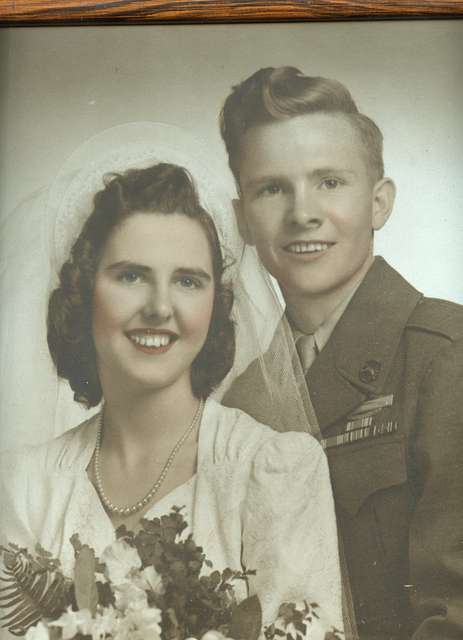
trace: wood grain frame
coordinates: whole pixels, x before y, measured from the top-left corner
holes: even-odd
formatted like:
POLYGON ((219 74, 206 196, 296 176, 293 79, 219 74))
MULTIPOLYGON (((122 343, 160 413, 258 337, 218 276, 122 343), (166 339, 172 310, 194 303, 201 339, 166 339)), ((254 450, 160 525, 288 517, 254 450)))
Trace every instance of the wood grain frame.
POLYGON ((437 18, 463 18, 463 0, 364 0, 269 0, 265 1, 257 0, 101 0, 0 0, 0 26, 34 26, 112 24, 209 23, 318 21, 333 20, 437 18))

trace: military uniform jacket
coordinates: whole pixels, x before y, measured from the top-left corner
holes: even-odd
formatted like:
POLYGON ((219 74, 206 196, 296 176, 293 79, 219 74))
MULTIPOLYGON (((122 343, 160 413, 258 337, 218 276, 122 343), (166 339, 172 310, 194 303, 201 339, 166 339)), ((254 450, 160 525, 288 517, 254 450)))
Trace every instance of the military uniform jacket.
MULTIPOLYGON (((426 298, 409 284, 381 258, 376 259, 307 375, 308 386, 328 456, 340 533, 343 539, 354 602, 359 635, 362 640, 454 640, 463 638, 463 307, 450 302, 426 298)), ((265 391, 257 367, 252 365, 236 382, 223 402, 241 408, 272 427, 271 400, 255 401, 265 391)))

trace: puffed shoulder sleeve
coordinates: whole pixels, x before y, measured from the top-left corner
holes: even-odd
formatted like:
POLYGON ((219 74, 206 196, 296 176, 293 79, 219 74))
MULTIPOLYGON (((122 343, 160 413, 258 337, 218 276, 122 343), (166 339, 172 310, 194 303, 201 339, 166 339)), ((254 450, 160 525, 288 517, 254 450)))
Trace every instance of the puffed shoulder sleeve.
POLYGON ((319 605, 328 626, 342 627, 341 601, 341 582, 334 506, 326 456, 318 442, 311 435, 299 433, 276 433, 259 448, 252 463, 243 522, 243 564, 247 569, 257 571, 250 579, 250 593, 258 595, 263 609, 264 624, 271 623, 275 619, 280 603, 306 600, 319 605))
MULTIPOLYGON (((61 463, 70 441, 74 434, 70 432, 60 437, 40 445, 23 447, 2 453, 0 457, 0 500, 1 516, 0 538, 2 543, 10 542, 33 549, 38 539, 50 550, 45 541, 51 542, 54 533, 59 529, 62 518, 62 513, 68 500, 73 479, 79 468, 79 458, 75 454, 68 464, 69 469, 61 469, 61 463)), ((75 445, 72 449, 79 449, 75 445)))

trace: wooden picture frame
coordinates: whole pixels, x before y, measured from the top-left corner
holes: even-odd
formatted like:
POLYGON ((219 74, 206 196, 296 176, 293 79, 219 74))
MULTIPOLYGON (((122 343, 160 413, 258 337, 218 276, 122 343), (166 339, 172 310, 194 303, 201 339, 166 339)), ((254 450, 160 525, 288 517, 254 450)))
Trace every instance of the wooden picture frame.
POLYGON ((463 17, 463 2, 459 0, 404 0, 371 0, 367 1, 343 0, 270 0, 265 2, 249 0, 169 0, 119 0, 111 3, 87 0, 0 0, 0 26, 110 24, 212 23, 235 22, 275 22, 328 20, 443 18, 463 17))

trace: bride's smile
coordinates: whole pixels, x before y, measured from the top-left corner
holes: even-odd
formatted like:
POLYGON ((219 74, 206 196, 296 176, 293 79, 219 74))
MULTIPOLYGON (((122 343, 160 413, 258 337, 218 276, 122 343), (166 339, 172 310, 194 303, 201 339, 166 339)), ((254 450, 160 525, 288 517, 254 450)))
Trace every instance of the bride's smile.
POLYGON ((127 337, 132 341, 135 347, 146 353, 153 354, 163 353, 168 350, 178 337, 176 333, 164 330, 148 329, 134 329, 136 330, 131 330, 126 333, 127 337))
POLYGON ((191 364, 205 343, 211 319, 214 299, 214 285, 211 253, 206 235, 199 222, 179 213, 168 214, 156 213, 134 213, 114 229, 106 242, 96 274, 93 302, 93 335, 100 374, 104 378, 106 372, 130 385, 130 381, 160 389, 182 380, 188 383, 191 364))

